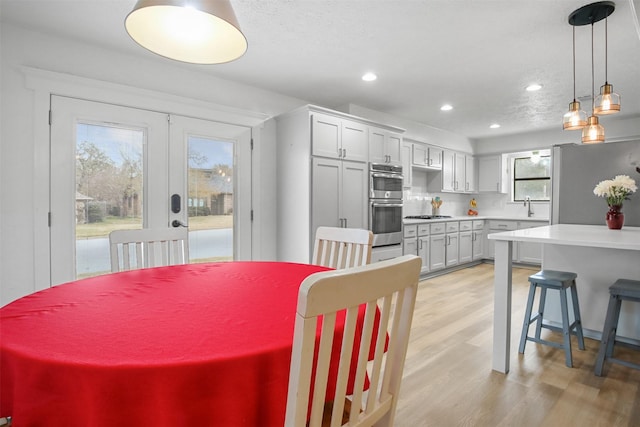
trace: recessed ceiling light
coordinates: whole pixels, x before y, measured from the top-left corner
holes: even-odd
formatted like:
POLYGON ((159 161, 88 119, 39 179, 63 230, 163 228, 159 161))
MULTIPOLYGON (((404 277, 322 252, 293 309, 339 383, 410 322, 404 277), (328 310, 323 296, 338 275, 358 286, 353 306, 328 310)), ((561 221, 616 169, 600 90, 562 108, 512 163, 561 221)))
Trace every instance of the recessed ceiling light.
POLYGON ((540 90, 542 87, 542 85, 535 83, 534 84, 530 84, 530 85, 526 87, 526 91, 527 91, 531 92, 540 90))
POLYGON ((443 104, 445 105, 442 105, 440 109, 443 111, 449 111, 453 109, 453 107, 452 106, 448 104, 443 104))
POLYGON ((492 124, 490 126, 491 129, 495 129, 500 128, 500 125, 496 123, 492 124))
POLYGON ((369 82, 371 81, 375 81, 377 78, 376 74, 375 74, 371 72, 367 72, 369 73, 365 73, 362 77, 362 80, 365 81, 369 82))

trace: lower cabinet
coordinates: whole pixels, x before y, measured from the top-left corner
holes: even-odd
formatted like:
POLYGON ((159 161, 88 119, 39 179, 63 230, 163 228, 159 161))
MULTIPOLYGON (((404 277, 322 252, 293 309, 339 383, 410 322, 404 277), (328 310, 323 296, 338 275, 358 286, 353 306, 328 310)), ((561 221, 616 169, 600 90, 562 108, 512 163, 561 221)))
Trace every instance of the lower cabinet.
MULTIPOLYGON (((542 265, 542 244, 538 243, 524 242, 514 242, 512 252, 512 261, 514 262, 538 265, 542 265)), ((513 221, 489 220, 489 234, 504 231, 530 228, 548 225, 547 221, 513 221)), ((495 241, 490 239, 486 239, 487 247, 486 258, 495 259, 495 241)))
POLYGON ((411 225, 404 225, 403 254, 411 254, 419 256, 422 258, 422 264, 421 273, 426 273, 430 271, 430 238, 429 234, 430 230, 428 224, 415 224, 411 225))

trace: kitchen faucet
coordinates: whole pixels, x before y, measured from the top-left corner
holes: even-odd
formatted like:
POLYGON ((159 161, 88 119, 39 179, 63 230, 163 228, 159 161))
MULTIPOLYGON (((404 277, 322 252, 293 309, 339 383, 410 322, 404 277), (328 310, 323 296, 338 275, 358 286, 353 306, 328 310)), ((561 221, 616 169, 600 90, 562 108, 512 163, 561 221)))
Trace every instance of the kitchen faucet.
POLYGON ((533 216, 534 213, 533 212, 531 209, 531 200, 529 196, 526 196, 524 203, 524 206, 527 206, 528 210, 527 211, 527 216, 529 217, 533 216))

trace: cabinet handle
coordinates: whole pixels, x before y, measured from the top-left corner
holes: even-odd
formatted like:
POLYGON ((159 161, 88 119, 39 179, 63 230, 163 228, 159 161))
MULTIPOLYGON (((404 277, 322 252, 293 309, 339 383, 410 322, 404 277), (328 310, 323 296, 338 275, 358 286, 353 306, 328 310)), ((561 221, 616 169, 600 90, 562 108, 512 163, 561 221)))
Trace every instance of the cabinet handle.
POLYGON ((343 149, 343 158, 346 158, 347 154, 347 153, 346 149, 343 149))
POLYGON ((500 192, 500 184, 498 181, 496 184, 496 191, 499 192, 500 192))
POLYGON ((419 248, 421 251, 423 247, 422 243, 423 244, 422 240, 419 240, 419 248))

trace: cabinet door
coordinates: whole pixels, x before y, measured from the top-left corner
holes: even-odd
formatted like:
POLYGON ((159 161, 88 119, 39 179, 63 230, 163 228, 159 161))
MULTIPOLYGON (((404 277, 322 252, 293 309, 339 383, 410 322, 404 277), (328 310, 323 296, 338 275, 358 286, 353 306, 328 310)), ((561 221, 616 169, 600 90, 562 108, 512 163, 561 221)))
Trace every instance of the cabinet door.
POLYGON ((418 242, 416 238, 412 238, 410 239, 404 239, 403 242, 403 255, 418 255, 418 242))
POLYGON ((473 261, 473 233, 469 231, 459 233, 459 263, 465 263, 473 261))
POLYGON ((369 161, 375 163, 386 163, 385 140, 385 132, 381 129, 370 127, 369 130, 369 161))
POLYGON ((443 153, 442 178, 442 191, 454 191, 454 183, 455 177, 454 173, 455 157, 455 153, 450 151, 445 150, 443 153))
POLYGON ((484 256, 484 243, 485 237, 483 231, 473 231, 472 246, 472 259, 475 260, 482 259, 484 256))
POLYGON ((442 168, 443 150, 439 148, 435 147, 428 147, 428 166, 435 168, 442 168))
POLYGON ((446 235, 446 253, 445 258, 447 267, 452 266, 459 264, 459 233, 450 233, 446 235))
POLYGON ((388 157, 389 163, 400 164, 401 162, 401 154, 402 138, 400 135, 393 133, 388 133, 385 142, 385 150, 388 157))
POLYGON ((465 191, 466 176, 465 172, 466 162, 466 157, 464 154, 456 153, 454 155, 454 181, 453 188, 454 186, 454 191, 461 192, 465 191))
POLYGON ((476 175, 476 168, 475 157, 467 155, 465 158, 465 192, 477 192, 476 175))
POLYGON ((413 144, 409 143, 403 143, 402 148, 402 153, 403 179, 403 187, 410 188, 412 185, 412 170, 411 166, 412 162, 412 158, 413 144))
POLYGON ((341 149, 342 145, 341 136, 341 120, 335 117, 318 113, 312 114, 312 155, 319 156, 337 158, 341 158, 341 149))
POLYGON ((423 144, 412 143, 412 154, 413 152, 412 164, 419 166, 427 166, 429 161, 428 156, 428 147, 423 144))
POLYGON ((430 239, 427 235, 426 237, 422 237, 418 238, 418 254, 422 259, 422 264, 421 273, 425 273, 429 271, 429 259, 430 239))
POLYGON ((488 157, 482 157, 478 159, 478 192, 502 192, 502 181, 501 156, 490 156, 488 157))
POLYGON ((342 158, 351 161, 368 162, 368 129, 365 125, 355 122, 344 120, 342 122, 341 137, 342 158))
POLYGON ((340 219, 340 201, 342 174, 342 162, 334 159, 313 158, 312 165, 311 211, 311 236, 315 236, 315 230, 320 226, 327 226, 338 227, 342 225, 340 219))
POLYGON ((351 228, 361 228, 368 229, 368 171, 366 163, 351 162, 343 161, 342 164, 341 184, 340 214, 345 220, 344 226, 351 228))
POLYGON ((446 235, 442 234, 438 235, 432 235, 430 238, 430 243, 429 248, 430 252, 429 267, 430 271, 433 271, 445 268, 445 251, 446 235))

